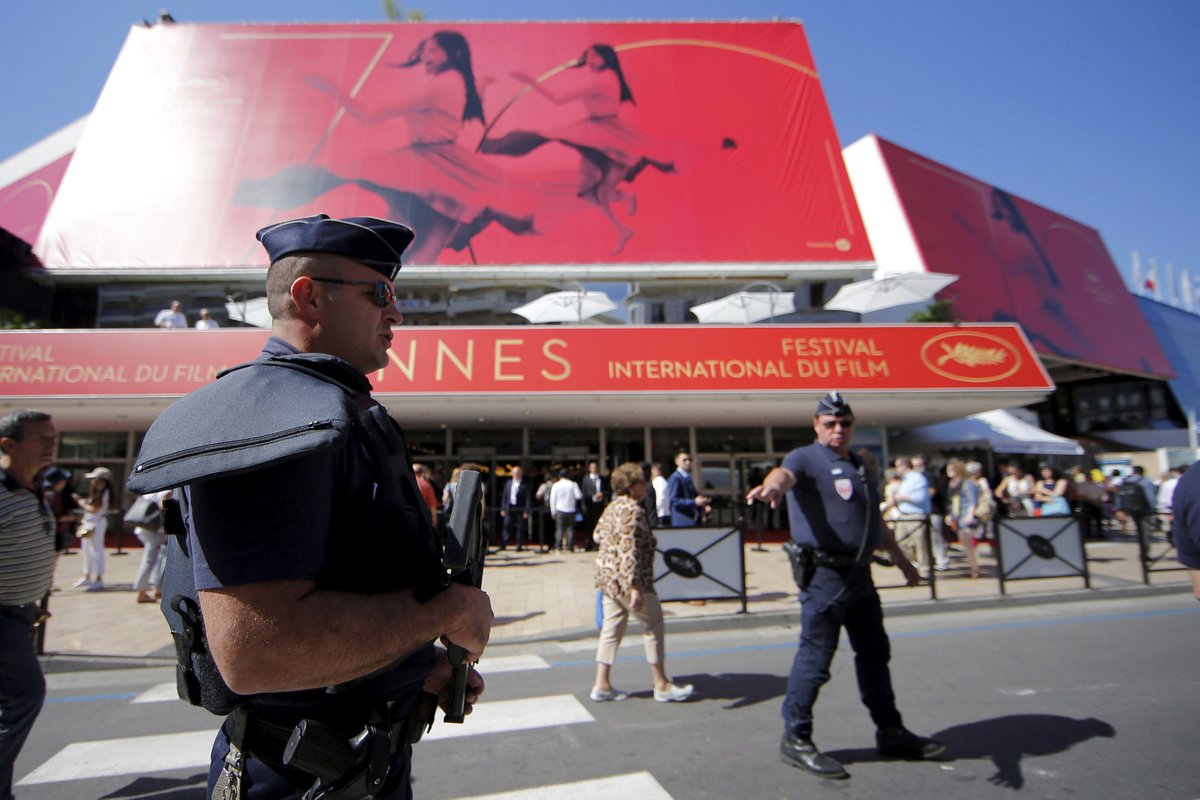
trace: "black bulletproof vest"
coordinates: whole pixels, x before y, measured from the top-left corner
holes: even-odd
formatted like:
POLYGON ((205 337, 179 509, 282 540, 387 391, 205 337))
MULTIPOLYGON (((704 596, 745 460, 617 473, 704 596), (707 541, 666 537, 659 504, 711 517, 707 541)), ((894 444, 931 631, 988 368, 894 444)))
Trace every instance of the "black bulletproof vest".
MULTIPOLYGON (((218 380, 171 405, 150 427, 127 485, 130 491, 141 494, 195 484, 271 466, 324 449, 360 448, 374 483, 373 496, 368 498, 362 523, 367 529, 368 550, 354 553, 363 566, 353 586, 322 586, 371 593, 416 588, 423 597, 436 593, 442 582, 440 546, 418 491, 401 430, 381 406, 353 384, 366 382, 338 359, 317 353, 269 357, 235 367, 218 375, 218 380), (390 542, 387 553, 370 550, 371 542, 390 542)), ((209 652, 199 606, 185 521, 188 512, 184 491, 167 504, 168 551, 162 609, 171 628, 177 651, 177 687, 180 698, 218 714, 226 714, 249 699, 232 692, 224 683, 209 652)), ((341 687, 330 687, 323 692, 332 701, 342 691, 368 697, 382 684, 403 684, 409 679, 386 669, 341 687)), ((362 540, 348 544, 331 542, 331 549, 364 546, 362 540)))

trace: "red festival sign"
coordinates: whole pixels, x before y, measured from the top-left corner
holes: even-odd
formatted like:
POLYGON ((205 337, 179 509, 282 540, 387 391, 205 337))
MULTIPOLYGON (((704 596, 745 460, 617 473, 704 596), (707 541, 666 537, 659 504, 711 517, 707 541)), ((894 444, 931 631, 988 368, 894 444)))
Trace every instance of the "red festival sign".
POLYGON ((35 250, 48 267, 179 268, 266 266, 253 231, 274 221, 314 213, 381 216, 408 222, 418 231, 412 264, 507 265, 862 262, 872 259, 826 101, 802 27, 795 23, 571 23, 168 25, 132 29, 89 123, 35 250))
MULTIPOLYGON (((1053 386, 1016 325, 774 326, 701 328, 681 326, 557 327, 398 327, 387 367, 369 376, 379 394, 456 394, 754 392, 823 391, 832 384, 847 391, 959 390, 1052 390, 1053 386)), ((82 331, 0 332, 0 394, 11 397, 145 397, 182 395, 209 382, 224 368, 256 357, 268 334, 261 330, 227 329, 212 331, 102 330, 82 331)))

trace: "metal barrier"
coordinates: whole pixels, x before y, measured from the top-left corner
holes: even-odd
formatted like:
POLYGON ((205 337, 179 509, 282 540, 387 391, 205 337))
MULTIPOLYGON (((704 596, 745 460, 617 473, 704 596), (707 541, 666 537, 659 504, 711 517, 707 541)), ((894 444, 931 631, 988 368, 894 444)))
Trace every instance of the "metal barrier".
POLYGON ((1006 593, 1006 582, 1042 578, 1080 576, 1086 588, 1090 588, 1090 578, 1083 542, 1083 527, 1079 519, 1073 515, 1031 517, 1002 517, 995 520, 995 553, 999 568, 1000 590, 1002 595, 1006 593))
POLYGON ((653 568, 655 590, 661 602, 738 598, 741 602, 741 613, 747 613, 744 545, 746 520, 739 518, 737 527, 658 528, 654 532, 658 545, 653 568))
POLYGON ((1158 566, 1166 559, 1175 557, 1175 548, 1172 536, 1170 515, 1162 514, 1140 516, 1134 519, 1138 534, 1139 552, 1144 584, 1149 585, 1151 573, 1183 571, 1187 569, 1176 560, 1173 566, 1158 566), (1161 548, 1157 540, 1160 533, 1162 537, 1161 548))

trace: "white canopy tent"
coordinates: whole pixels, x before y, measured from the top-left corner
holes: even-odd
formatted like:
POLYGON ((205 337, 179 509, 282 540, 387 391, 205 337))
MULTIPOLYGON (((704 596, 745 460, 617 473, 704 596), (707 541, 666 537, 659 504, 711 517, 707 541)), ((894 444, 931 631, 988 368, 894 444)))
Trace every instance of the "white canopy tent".
POLYGON ((1053 434, 1023 420, 1006 410, 999 409, 975 414, 964 418, 915 428, 899 436, 891 446, 894 452, 961 448, 966 449, 979 448, 1002 454, 1079 456, 1083 454, 1083 448, 1075 441, 1053 434))

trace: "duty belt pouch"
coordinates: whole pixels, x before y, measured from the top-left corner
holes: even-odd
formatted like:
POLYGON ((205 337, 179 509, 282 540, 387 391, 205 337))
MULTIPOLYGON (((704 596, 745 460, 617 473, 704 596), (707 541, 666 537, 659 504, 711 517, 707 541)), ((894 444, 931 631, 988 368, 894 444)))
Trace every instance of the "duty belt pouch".
POLYGON ((283 752, 283 763, 314 776, 313 784, 300 796, 302 800, 369 800, 381 791, 388 774, 394 749, 391 729, 386 718, 372 715, 372 719, 354 736, 347 738, 317 720, 303 719, 295 726, 283 752))
POLYGON ((209 649, 195 586, 183 517, 185 510, 182 504, 173 498, 166 501, 167 559, 163 579, 164 592, 161 609, 170 627, 176 650, 176 689, 180 699, 219 715, 229 714, 245 701, 245 697, 234 692, 228 687, 221 676, 209 649))
POLYGON ((784 543, 783 548, 789 559, 792 569, 794 580, 801 591, 806 590, 814 575, 815 565, 812 550, 800 546, 793 539, 784 543))

